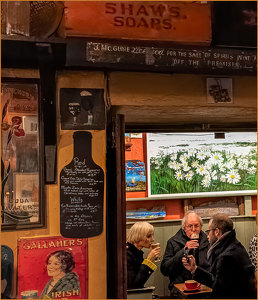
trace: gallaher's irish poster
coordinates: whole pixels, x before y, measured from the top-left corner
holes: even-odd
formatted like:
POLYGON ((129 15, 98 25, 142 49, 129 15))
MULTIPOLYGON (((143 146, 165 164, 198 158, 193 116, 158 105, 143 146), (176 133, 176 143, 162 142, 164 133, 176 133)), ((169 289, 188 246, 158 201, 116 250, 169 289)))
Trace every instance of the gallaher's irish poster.
POLYGON ((71 238, 65 238, 58 236, 54 237, 26 238, 18 240, 18 298, 37 299, 59 299, 63 298, 72 299, 86 299, 88 295, 88 266, 87 239, 71 238))

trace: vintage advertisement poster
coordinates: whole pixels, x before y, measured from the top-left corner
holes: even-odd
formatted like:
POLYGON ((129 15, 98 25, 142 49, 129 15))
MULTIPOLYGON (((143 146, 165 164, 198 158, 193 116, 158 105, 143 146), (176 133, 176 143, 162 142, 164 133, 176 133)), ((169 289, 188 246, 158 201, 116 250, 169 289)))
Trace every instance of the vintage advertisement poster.
POLYGON ((86 299, 88 296, 88 267, 87 239, 82 239, 64 238, 59 235, 54 237, 26 238, 18 240, 18 298, 29 299, 59 299, 63 298, 70 299, 86 299))

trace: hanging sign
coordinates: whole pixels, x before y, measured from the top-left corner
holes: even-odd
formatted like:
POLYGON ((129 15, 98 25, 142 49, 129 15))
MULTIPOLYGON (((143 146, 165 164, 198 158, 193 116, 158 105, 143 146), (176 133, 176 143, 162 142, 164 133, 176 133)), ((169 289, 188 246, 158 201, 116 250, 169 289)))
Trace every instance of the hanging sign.
POLYGON ((159 1, 114 1, 116 2, 102 1, 98 2, 94 1, 82 1, 80 2, 66 1, 65 26, 65 31, 67 36, 84 36, 114 38, 123 38, 145 40, 173 41, 181 43, 209 45, 211 41, 211 16, 210 3, 195 2, 159 1))
POLYGON ((101 68, 110 68, 126 70, 154 71, 176 73, 228 74, 241 75, 257 75, 257 54, 255 50, 243 49, 221 48, 211 48, 194 46, 180 47, 163 47, 155 45, 151 46, 143 42, 127 41, 120 40, 115 41, 107 40, 99 40, 72 38, 68 40, 67 49, 66 65, 70 67, 73 66, 101 68))

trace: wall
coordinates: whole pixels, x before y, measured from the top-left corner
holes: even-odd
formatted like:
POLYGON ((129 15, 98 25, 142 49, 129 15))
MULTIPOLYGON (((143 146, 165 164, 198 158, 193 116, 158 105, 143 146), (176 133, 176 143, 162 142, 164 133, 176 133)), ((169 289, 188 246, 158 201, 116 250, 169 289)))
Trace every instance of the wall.
MULTIPOLYGON (((34 230, 13 231, 9 232, 2 232, 1 236, 2 244, 10 246, 14 253, 14 263, 13 290, 12 297, 16 298, 17 252, 17 240, 22 237, 56 236, 60 235, 59 182, 58 184, 46 186, 46 205, 47 223, 45 228, 34 230)), ((95 299, 106 298, 106 227, 104 222, 104 228, 103 233, 99 236, 88 239, 88 283, 89 299, 95 299), (101 288, 96 288, 101 281, 101 288)), ((57 92, 61 87, 84 88, 104 88, 104 75, 100 72, 60 72, 57 78, 57 92)), ((57 176, 59 181, 59 174, 62 168, 71 161, 73 154, 73 131, 61 131, 58 127, 58 165, 57 176)), ((105 167, 106 163, 105 159, 106 147, 106 133, 103 129, 102 131, 92 131, 93 138, 92 143, 92 153, 94 162, 103 168, 105 174, 105 167)), ((2 70, 2 76, 29 78, 39 78, 38 71, 28 70, 2 70)), ((57 106, 57 124, 60 124, 59 107, 59 100, 57 106)), ((106 201, 106 196, 104 191, 104 219, 105 221, 106 201)))

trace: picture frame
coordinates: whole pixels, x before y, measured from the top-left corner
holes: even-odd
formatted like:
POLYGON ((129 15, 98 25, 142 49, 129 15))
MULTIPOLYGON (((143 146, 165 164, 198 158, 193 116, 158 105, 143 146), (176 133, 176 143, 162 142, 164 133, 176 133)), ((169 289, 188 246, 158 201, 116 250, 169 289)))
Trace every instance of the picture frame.
POLYGON ((42 103, 39 99, 39 80, 35 78, 30 79, 20 78, 7 78, 2 78, 1 93, 2 97, 1 100, 2 122, 1 133, 2 137, 1 150, 2 169, 1 186, 2 190, 1 197, 1 202, 2 220, 1 227, 2 231, 8 230, 18 230, 25 229, 40 228, 45 225, 45 187, 43 182, 44 174, 44 142, 42 126, 41 119, 38 113, 42 112, 42 103))
POLYGON ((126 186, 126 192, 145 191, 146 189, 146 172, 145 163, 139 160, 127 160, 125 163, 126 186))
POLYGON ((188 133, 147 133, 147 153, 148 197, 159 197, 172 199, 179 198, 192 198, 205 197, 226 196, 257 195, 257 141, 256 132, 225 132, 225 139, 215 139, 215 132, 190 132, 188 133))
POLYGON ((233 102, 232 80, 232 78, 231 78, 212 77, 214 78, 208 78, 206 79, 207 89, 207 103, 212 104, 220 103, 227 104, 232 104, 233 102))

